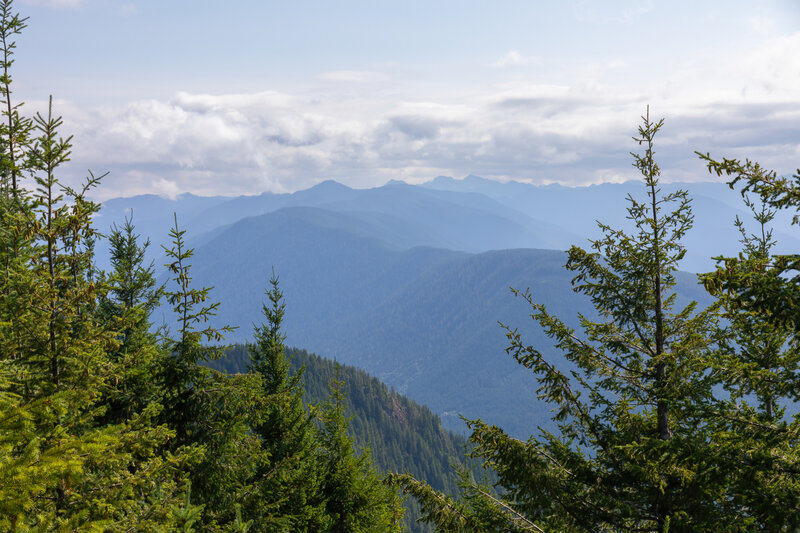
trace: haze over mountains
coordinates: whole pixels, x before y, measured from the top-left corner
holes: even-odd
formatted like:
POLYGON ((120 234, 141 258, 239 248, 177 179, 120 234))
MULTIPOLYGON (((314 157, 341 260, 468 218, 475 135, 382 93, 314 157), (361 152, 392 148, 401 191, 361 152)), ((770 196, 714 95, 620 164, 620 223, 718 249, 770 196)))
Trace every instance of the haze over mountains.
MULTIPOLYGON (((480 417, 522 438, 550 420, 548 410, 536 400, 536 381, 504 352, 507 342, 499 321, 522 330, 528 342, 547 350, 549 343, 527 317, 528 309, 508 288, 530 288, 536 299, 574 326, 576 312, 593 313, 588 302, 571 291, 570 274, 563 269, 566 248, 597 235, 596 218, 617 227, 625 223, 626 194, 645 200, 645 189, 640 183, 610 184, 581 188, 502 183, 471 176, 463 180, 441 177, 419 186, 394 181, 374 189, 353 189, 331 181, 291 194, 266 194, 232 198, 183 195, 172 201, 153 196, 108 200, 103 206, 101 225, 119 222, 132 208, 137 231, 163 244, 175 213, 196 253, 192 271, 196 284, 214 286, 213 299, 224 302, 214 325, 229 324, 240 327, 230 338, 241 342, 252 337, 252 323, 260 320, 264 286, 273 266, 280 276, 287 303, 285 326, 287 343, 361 367, 441 415, 448 428, 463 430, 458 414, 471 418, 480 417)), ((695 228, 687 237, 686 270, 702 271, 712 268, 711 255, 735 255, 739 239, 731 223, 736 215, 749 221, 737 195, 723 184, 689 184, 696 220, 695 228)), ((693 274, 680 275, 681 301, 706 299, 693 274)), ((797 249, 798 239, 788 236, 789 223, 782 219, 775 234, 784 249, 797 249)), ((162 309, 153 318, 169 321, 168 310, 162 309)))

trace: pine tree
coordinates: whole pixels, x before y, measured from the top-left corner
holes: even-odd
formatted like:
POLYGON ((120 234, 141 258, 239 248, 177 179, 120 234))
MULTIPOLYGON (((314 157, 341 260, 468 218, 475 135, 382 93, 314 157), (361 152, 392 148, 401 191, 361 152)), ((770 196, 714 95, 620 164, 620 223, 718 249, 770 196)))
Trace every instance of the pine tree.
POLYGON ((175 224, 170 233, 174 246, 164 249, 170 262, 166 265, 172 276, 172 285, 165 288, 164 293, 176 316, 178 325, 175 338, 164 338, 157 376, 163 410, 159 420, 175 431, 175 438, 170 441, 169 451, 191 450, 201 458, 189 473, 195 503, 203 508, 203 524, 208 527, 235 522, 235 505, 248 490, 247 481, 252 473, 251 457, 256 456, 259 444, 248 427, 249 415, 258 397, 252 392, 258 383, 246 375, 229 377, 201 364, 224 354, 225 347, 219 344, 231 327, 213 328, 207 324, 221 304, 210 301, 210 287, 197 288, 193 286, 190 261, 194 251, 185 245, 184 230, 179 229, 176 215, 175 224), (213 343, 205 346, 202 341, 213 343))
POLYGON ((290 373, 291 364, 286 355, 281 327, 285 311, 285 305, 277 276, 273 270, 266 293, 270 303, 261 305, 266 322, 255 328, 255 343, 250 345, 250 372, 260 377, 261 383, 262 408, 256 412, 252 425, 261 442, 261 449, 266 458, 256 476, 259 501, 255 513, 261 517, 256 522, 256 530, 266 530, 273 525, 270 517, 282 517, 288 520, 292 531, 322 531, 325 523, 322 504, 318 496, 319 479, 315 450, 316 446, 312 414, 308 413, 303 403, 302 368, 294 374, 290 373))
MULTIPOLYGON (((642 154, 633 154, 635 166, 643 176, 648 198, 642 202, 629 196, 628 217, 636 230, 631 234, 600 224, 604 237, 592 243, 592 252, 574 246, 569 250, 566 268, 574 272, 574 290, 591 298, 600 321, 579 315, 583 336, 555 317, 528 292, 514 291, 531 305, 532 316, 567 360, 566 368, 547 360, 537 348, 526 345, 517 330, 508 329, 509 354, 538 377, 540 398, 553 405, 558 433, 544 431, 525 442, 513 439, 500 429, 478 420, 470 422, 475 454, 498 474, 499 493, 494 508, 510 530, 592 530, 685 531, 712 530, 726 523, 717 504, 722 492, 708 465, 712 459, 705 405, 712 400, 711 380, 705 368, 714 347, 714 314, 697 310, 694 303, 675 312, 674 273, 685 252, 679 241, 693 223, 687 193, 662 194, 658 184, 660 170, 654 159, 653 141, 664 121, 652 122, 646 114, 635 141, 646 148, 642 154)), ((427 518, 446 530, 458 512, 429 499, 422 502, 430 510, 427 518)), ((408 492, 420 492, 414 481, 400 480, 408 492)))
POLYGON ((323 476, 321 491, 325 502, 325 510, 331 521, 326 530, 332 533, 385 532, 402 531, 402 509, 395 493, 390 487, 384 485, 372 467, 369 450, 365 448, 358 456, 348 432, 350 418, 345 415, 347 406, 343 380, 338 380, 338 364, 337 374, 330 384, 330 400, 323 406, 320 418, 322 425, 320 439, 323 476))
POLYGON ((91 219, 98 206, 87 199, 86 193, 98 180, 91 176, 79 191, 59 185, 57 170, 69 157, 70 142, 57 134, 62 121, 52 113, 52 106, 47 114, 35 116, 37 136, 26 155, 26 165, 38 186, 32 199, 22 190, 4 192, 9 207, 3 245, 8 261, 0 298, 0 316, 15 318, 0 322, 0 387, 0 402, 4 406, 0 430, 0 526, 4 529, 76 530, 147 526, 164 515, 179 489, 174 474, 181 464, 181 459, 153 454, 170 436, 168 429, 151 425, 153 411, 145 411, 123 424, 107 426, 99 422, 103 410, 101 399, 114 369, 106 354, 116 346, 115 332, 104 327, 95 319, 96 302, 105 289, 89 280, 92 252, 83 244, 95 234, 91 219))
POLYGON ((100 298, 97 311, 100 321, 108 328, 117 332, 118 345, 109 355, 116 367, 113 391, 109 393, 109 405, 103 419, 110 422, 123 422, 152 402, 158 400, 154 379, 159 353, 156 334, 151 331, 150 315, 159 303, 163 288, 156 286, 153 262, 145 267, 144 258, 150 243, 149 238, 140 244, 140 236, 136 234, 131 219, 126 219, 122 227, 113 226, 108 237, 112 271, 102 281, 107 284, 108 292, 100 298))
POLYGON ((715 379, 728 391, 728 397, 716 406, 717 435, 721 437, 716 444, 720 468, 728 482, 726 502, 737 522, 749 530, 793 531, 800 528, 800 516, 796 511, 800 506, 800 415, 788 416, 784 406, 800 401, 800 341, 797 334, 800 317, 795 299, 800 292, 800 254, 774 255, 772 234, 768 227, 778 209, 800 209, 800 170, 793 183, 749 161, 743 164, 735 160, 714 161, 707 155, 701 155, 713 173, 732 175, 731 187, 743 182, 742 195, 758 224, 758 232, 749 235, 740 219, 735 222, 742 236, 743 249, 737 257, 718 257, 718 269, 701 277, 707 289, 715 297, 725 319, 722 335, 724 341, 713 362, 715 379), (760 208, 747 196, 749 190, 761 198, 760 208))
POLYGON ((13 11, 13 0, 0 0, 0 43, 2 47, 0 61, 0 92, 3 106, 2 115, 4 119, 0 128, 3 139, 0 161, 0 175, 3 179, 3 188, 11 198, 18 199, 22 189, 20 181, 25 170, 24 166, 30 133, 33 127, 31 120, 21 115, 20 110, 23 104, 13 102, 11 89, 12 83, 11 68, 13 64, 16 45, 14 38, 21 33, 27 26, 28 17, 22 17, 13 11))

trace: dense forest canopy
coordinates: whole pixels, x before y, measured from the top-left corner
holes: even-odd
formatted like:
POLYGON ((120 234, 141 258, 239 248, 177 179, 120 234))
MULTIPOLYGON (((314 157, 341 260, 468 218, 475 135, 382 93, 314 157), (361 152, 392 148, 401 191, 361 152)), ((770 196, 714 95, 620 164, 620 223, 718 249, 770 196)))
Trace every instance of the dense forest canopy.
MULTIPOLYGON (((276 272, 268 277, 261 317, 256 318, 251 344, 239 349, 235 372, 223 372, 227 327, 209 323, 218 307, 211 289, 193 284, 192 253, 176 217, 167 249, 169 280, 161 286, 145 259, 149 241, 139 236, 130 220, 101 237, 92 221, 100 206, 89 195, 102 177, 90 174, 81 187, 67 187, 58 178, 73 146, 51 101, 47 111, 28 117, 13 88, 14 41, 27 25, 8 0, 0 0, 0 92, 3 98, 0 133, 0 529, 11 531, 399 531, 405 528, 400 490, 416 498, 424 522, 440 531, 656 531, 741 530, 798 531, 800 525, 800 416, 787 414, 786 405, 799 401, 800 254, 776 255, 770 224, 778 210, 800 210, 800 174, 785 178, 752 162, 699 155, 711 171, 739 188, 761 231, 751 234, 738 219, 743 250, 735 257, 719 257, 716 270, 699 277, 714 303, 706 307, 679 303, 675 294, 677 264, 686 254, 682 240, 693 221, 690 197, 683 191, 662 192, 653 143, 664 124, 643 116, 633 160, 644 181, 644 195, 627 198, 631 232, 600 224, 602 235, 587 249, 571 247, 566 264, 575 291, 591 299, 596 315, 579 317, 580 328, 572 328, 524 290, 515 292, 530 308, 530 316, 571 363, 568 370, 555 366, 515 328, 507 327, 508 355, 533 373, 540 398, 553 407, 554 425, 521 442, 490 422, 471 420, 472 459, 486 468, 444 473, 438 456, 412 473, 381 475, 374 467, 367 446, 352 435, 370 434, 370 418, 352 418, 342 374, 334 364, 321 400, 319 376, 309 381, 303 367, 292 366, 282 329, 286 308, 276 272), (173 331, 153 327, 151 313, 162 304, 175 316, 173 331), (96 246, 110 247, 110 269, 99 271, 94 260, 96 246), (304 398, 304 386, 316 390, 313 408, 304 398)), ((435 417, 418 416, 418 434, 436 438, 435 417)), ((349 387, 359 406, 380 406, 360 399, 353 378, 349 387)), ((416 460, 426 457, 425 441, 416 440, 416 460)), ((386 468, 391 454, 378 453, 386 468)))

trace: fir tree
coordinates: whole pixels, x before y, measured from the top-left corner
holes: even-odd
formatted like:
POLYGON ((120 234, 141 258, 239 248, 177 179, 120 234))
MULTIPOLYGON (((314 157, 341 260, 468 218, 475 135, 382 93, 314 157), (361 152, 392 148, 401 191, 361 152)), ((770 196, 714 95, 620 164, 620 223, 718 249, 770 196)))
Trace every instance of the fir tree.
POLYGON ((114 390, 109 396, 113 398, 104 417, 105 421, 118 422, 126 420, 134 413, 140 412, 148 403, 157 400, 154 379, 159 352, 157 345, 157 337, 151 330, 150 315, 160 301, 162 288, 156 286, 153 264, 145 265, 143 260, 151 241, 140 242, 140 236, 135 233, 131 218, 126 220, 122 227, 113 226, 108 237, 112 270, 104 280, 109 290, 99 301, 98 314, 101 321, 110 329, 117 332, 118 346, 109 354, 117 369, 114 378, 114 390))
POLYGON ((255 328, 255 343, 249 345, 250 357, 250 372, 260 376, 263 407, 254 415, 253 430, 260 439, 262 451, 268 460, 261 467, 256 480, 260 500, 257 513, 263 517, 256 525, 257 531, 269 522, 268 516, 288 517, 292 531, 322 531, 325 523, 322 504, 318 496, 319 479, 315 450, 315 439, 312 415, 308 413, 303 403, 302 370, 290 374, 290 362, 286 356, 281 326, 285 312, 285 305, 277 276, 273 270, 266 293, 270 303, 262 305, 265 322, 255 328))
MULTIPOLYGON (((658 185, 660 170, 654 159, 653 140, 664 123, 644 117, 635 141, 646 148, 642 154, 634 154, 634 164, 643 176, 648 198, 643 202, 629 197, 628 215, 636 231, 631 234, 600 224, 604 237, 592 243, 592 252, 574 246, 569 250, 566 268, 575 272, 574 290, 591 298, 601 322, 580 315, 583 337, 551 314, 528 292, 514 291, 531 305, 531 317, 541 326, 570 364, 562 370, 546 359, 537 348, 526 345, 517 330, 508 329, 509 354, 538 377, 540 397, 553 406, 559 433, 543 431, 524 443, 479 420, 470 422, 476 455, 497 472, 500 496, 494 506, 498 517, 505 517, 509 530, 598 530, 685 531, 710 530, 726 523, 718 511, 720 488, 710 469, 709 429, 705 421, 705 405, 712 398, 711 381, 704 368, 713 348, 714 315, 696 310, 694 303, 675 312, 674 273, 685 252, 679 241, 691 225, 692 216, 685 191, 662 195, 658 185)), ((427 517, 448 532, 455 512, 430 499, 422 503, 432 510, 427 517)), ((399 480, 407 491, 420 493, 415 481, 399 480)))
POLYGON ((758 226, 757 233, 749 234, 740 220, 735 220, 742 236, 743 249, 737 257, 718 257, 718 269, 701 277, 707 289, 714 296, 725 320, 722 332, 724 341, 713 362, 715 379, 728 391, 728 397, 716 406, 717 452, 721 464, 719 469, 728 481, 726 504, 737 523, 750 530, 793 531, 800 527, 800 452, 800 415, 788 416, 784 406, 800 401, 800 340, 797 335, 800 318, 796 298, 800 291, 800 254, 776 255, 772 253, 773 239, 768 226, 778 209, 800 210, 800 170, 792 181, 749 161, 743 164, 735 160, 715 161, 705 154, 711 172, 733 176, 731 187, 743 182, 742 194, 746 205, 752 210, 758 226), (750 190, 760 197, 761 207, 757 208, 747 195, 750 190))
POLYGON ((152 425, 154 410, 146 410, 122 424, 106 425, 99 421, 103 411, 101 400, 113 374, 113 364, 107 357, 116 344, 116 331, 108 330, 96 319, 95 306, 105 288, 90 281, 91 251, 84 243, 96 233, 91 220, 98 207, 85 196, 98 179, 91 176, 79 191, 60 185, 56 171, 69 158, 70 142, 57 133, 62 121, 50 109, 48 114, 35 116, 37 136, 26 155, 26 165, 38 186, 32 199, 24 190, 4 189, 6 231, 2 234, 7 263, 0 299, 0 403, 4 409, 0 426, 0 529, 73 530, 132 528, 146 529, 154 522, 169 524, 164 515, 177 496, 176 471, 183 465, 182 458, 155 453, 172 436, 167 428, 152 425))
POLYGON ((183 230, 179 229, 176 215, 172 231, 173 247, 164 249, 170 262, 166 265, 172 276, 173 285, 166 287, 164 293, 177 318, 178 326, 175 338, 165 338, 157 376, 164 408, 160 421, 175 431, 175 437, 170 443, 170 451, 192 450, 203 458, 192 469, 189 477, 196 504, 203 507, 203 524, 208 527, 235 521, 235 504, 248 490, 246 483, 252 472, 251 458, 258 450, 257 440, 250 432, 247 415, 253 408, 256 396, 252 392, 257 383, 248 376, 228 377, 201 364, 223 355, 225 347, 219 345, 231 327, 215 328, 206 325, 219 306, 218 302, 210 302, 210 287, 199 288, 193 287, 190 262, 194 251, 186 247, 183 230), (213 343, 205 346, 202 341, 213 343))
POLYGON ((325 510, 331 521, 326 530, 332 533, 385 532, 402 530, 402 509, 394 491, 383 484, 372 467, 369 450, 364 448, 359 456, 354 447, 352 438, 348 434, 350 418, 345 415, 347 406, 343 380, 338 380, 338 365, 337 376, 330 382, 330 400, 323 406, 320 418, 322 425, 320 439, 323 478, 321 490, 325 503, 325 510))
POLYGON ((28 138, 33 126, 31 120, 21 115, 20 110, 23 104, 13 102, 11 89, 12 83, 11 68, 13 64, 16 45, 14 40, 27 26, 28 17, 22 17, 14 11, 12 0, 0 0, 0 43, 2 47, 0 61, 0 91, 3 105, 2 114, 4 119, 0 128, 4 142, 0 154, 0 175, 3 179, 3 186, 13 199, 17 199, 21 191, 21 185, 20 180, 25 169, 24 165, 25 157, 28 147, 28 138))

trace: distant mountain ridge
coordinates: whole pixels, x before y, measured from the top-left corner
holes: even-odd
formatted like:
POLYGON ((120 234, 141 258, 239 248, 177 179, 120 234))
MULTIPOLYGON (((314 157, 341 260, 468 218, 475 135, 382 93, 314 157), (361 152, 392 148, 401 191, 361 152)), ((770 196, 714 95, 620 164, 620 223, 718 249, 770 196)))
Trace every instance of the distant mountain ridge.
MULTIPOLYGON (((441 177, 421 186, 394 182, 374 189, 353 189, 331 181, 292 194, 229 198, 178 197, 174 202, 148 196, 107 202, 100 221, 120 220, 128 204, 133 207, 137 231, 153 236, 154 228, 172 216, 166 209, 174 205, 191 245, 196 248, 192 271, 196 284, 215 287, 211 297, 223 303, 213 325, 239 325, 230 340, 245 341, 252 336, 252 322, 260 318, 263 289, 273 266, 280 276, 287 303, 286 342, 364 369, 440 415, 447 428, 464 431, 459 415, 484 418, 523 438, 549 422, 548 408, 537 401, 535 380, 505 353, 506 336, 498 321, 524 332, 525 339, 560 360, 542 333, 531 324, 525 304, 510 294, 509 287, 531 288, 535 298, 573 326, 578 312, 593 314, 590 303, 571 292, 571 274, 563 269, 566 248, 572 243, 587 245, 585 236, 597 235, 595 217, 615 226, 625 225, 625 195, 646 198, 644 188, 637 183, 609 184, 576 189, 558 186, 535 187, 517 182, 502 183, 471 176, 463 181, 441 177)), ((731 192, 723 184, 690 184, 697 192, 694 202, 698 229, 686 238, 694 262, 721 253, 736 254, 739 239, 731 224, 734 216, 747 217, 726 194, 731 192)), ((681 300, 709 301, 691 273, 679 275, 681 300)), ((169 323, 169 309, 161 308, 153 318, 169 323)), ((169 226, 159 228, 162 243, 169 226)), ((788 248, 799 245, 790 235, 788 248)))
MULTIPOLYGON (((596 220, 618 227, 626 224, 626 196, 643 197, 644 189, 639 182, 572 187, 556 185, 537 186, 513 181, 504 183, 471 175, 459 180, 442 175, 418 186, 394 180, 379 188, 354 189, 328 179, 308 189, 286 194, 264 193, 256 196, 222 197, 199 197, 186 194, 170 200, 151 195, 109 200, 104 203, 99 222, 106 228, 114 221, 118 222, 132 211, 135 224, 142 234, 150 236, 157 248, 164 243, 175 212, 181 227, 187 230, 191 243, 196 244, 221 227, 251 216, 258 216, 289 207, 315 207, 359 217, 367 224, 382 224, 385 232, 377 237, 401 247, 428 246, 471 252, 511 248, 567 249, 574 244, 587 246, 586 239, 599 236, 596 220)), ((710 270, 714 264, 710 256, 737 254, 740 236, 732 228, 736 215, 752 227, 751 218, 744 210, 739 195, 720 182, 662 184, 663 190, 688 189, 693 200, 695 228, 686 235, 687 256, 682 265, 684 270, 697 272, 710 270)), ((790 219, 783 215, 776 221, 775 230, 779 243, 778 252, 787 252, 800 246, 797 233, 790 228, 790 219)))

